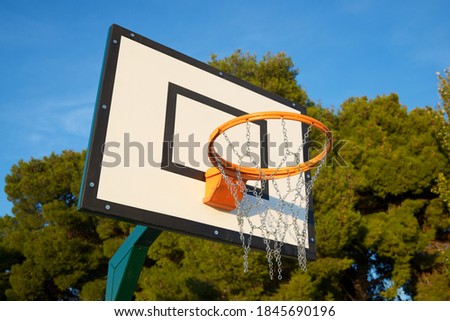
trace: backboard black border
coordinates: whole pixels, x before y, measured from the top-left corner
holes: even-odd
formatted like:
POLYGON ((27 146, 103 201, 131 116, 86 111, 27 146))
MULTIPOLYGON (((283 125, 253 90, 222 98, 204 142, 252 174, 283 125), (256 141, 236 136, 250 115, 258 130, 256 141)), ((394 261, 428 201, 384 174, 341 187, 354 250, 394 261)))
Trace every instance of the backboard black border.
MULTIPOLYGON (((230 244, 241 245, 240 236, 238 232, 220 228, 172 216, 168 213, 158 213, 116 203, 103 200, 97 198, 100 175, 109 116, 109 109, 112 99, 116 70, 122 36, 130 39, 200 69, 276 101, 302 113, 306 115, 306 108, 272 93, 266 91, 247 82, 225 73, 211 66, 167 47, 117 25, 113 24, 109 31, 93 120, 81 186, 78 206, 79 210, 86 211, 100 216, 117 219, 162 230, 167 230, 230 244)), ((310 199, 311 208, 308 218, 309 248, 306 249, 307 259, 312 260, 316 259, 316 251, 314 218, 312 208, 312 199, 310 199)), ((284 244, 282 255, 297 258, 297 249, 294 245, 284 244)), ((253 236, 252 246, 258 249, 265 250, 265 245, 262 238, 253 236)), ((237 109, 228 109, 229 105, 225 110, 235 117, 245 113, 237 109)), ((308 158, 307 151, 304 151, 304 159, 308 158)), ((208 101, 217 107, 216 101, 208 101)), ((194 94, 195 98, 205 98, 194 94)), ((181 90, 181 94, 186 94, 186 91, 181 90)), ((192 96, 192 92, 187 91, 188 95, 192 96)), ((264 132, 263 124, 261 132, 264 132)), ((169 135, 170 131, 164 134, 169 135)), ((202 197, 198 197, 200 202, 202 197)))

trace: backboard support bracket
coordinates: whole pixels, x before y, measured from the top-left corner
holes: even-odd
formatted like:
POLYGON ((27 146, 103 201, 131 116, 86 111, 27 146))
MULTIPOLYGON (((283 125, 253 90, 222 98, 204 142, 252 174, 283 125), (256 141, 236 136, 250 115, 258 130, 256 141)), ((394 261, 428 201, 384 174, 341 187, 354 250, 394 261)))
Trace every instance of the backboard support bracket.
POLYGON ((160 230, 150 228, 145 226, 137 225, 115 253, 109 262, 107 282, 105 298, 106 301, 127 301, 132 300, 139 277, 147 254, 150 247, 160 234, 160 230))

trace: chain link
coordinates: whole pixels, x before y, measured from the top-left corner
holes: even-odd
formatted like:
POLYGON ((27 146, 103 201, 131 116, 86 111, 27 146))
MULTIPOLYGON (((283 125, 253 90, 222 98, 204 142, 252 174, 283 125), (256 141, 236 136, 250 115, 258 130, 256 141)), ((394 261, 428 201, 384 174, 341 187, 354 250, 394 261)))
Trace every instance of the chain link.
POLYGON ((246 122, 246 140, 245 153, 241 155, 225 132, 221 133, 237 158, 236 178, 232 178, 227 175, 219 157, 216 158, 217 167, 221 173, 234 199, 236 206, 235 211, 239 227, 240 238, 243 250, 244 272, 249 272, 249 255, 253 236, 258 229, 265 243, 270 279, 274 278, 276 264, 277 279, 282 280, 282 248, 289 230, 293 231, 297 245, 297 257, 300 270, 306 271, 306 248, 308 233, 308 223, 310 208, 310 197, 313 185, 324 163, 324 158, 319 162, 312 177, 310 172, 285 177, 287 190, 283 193, 274 175, 280 168, 285 167, 289 156, 294 156, 295 160, 299 165, 303 150, 313 128, 309 125, 303 137, 303 143, 293 152, 289 147, 288 132, 285 119, 281 118, 284 149, 284 155, 271 176, 267 177, 260 166, 252 156, 250 149, 251 145, 251 129, 250 122, 246 122), (254 168, 259 170, 261 179, 254 182, 252 186, 248 186, 243 182, 240 170, 244 158, 250 161, 254 168), (262 199, 269 181, 273 187, 277 198, 277 202, 268 202, 262 199), (259 224, 252 219, 256 213, 259 218, 259 224), (239 199, 238 193, 242 193, 242 199, 239 199), (248 231, 244 230, 246 225, 250 227, 248 231))

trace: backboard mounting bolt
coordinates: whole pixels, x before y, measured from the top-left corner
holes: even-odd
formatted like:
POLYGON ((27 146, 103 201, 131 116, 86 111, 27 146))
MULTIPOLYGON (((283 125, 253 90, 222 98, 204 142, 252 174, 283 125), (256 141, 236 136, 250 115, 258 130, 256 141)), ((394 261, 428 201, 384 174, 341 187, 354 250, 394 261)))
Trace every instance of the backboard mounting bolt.
POLYGON ((108 204, 106 204, 105 207, 106 210, 110 210, 110 205, 108 204))
POLYGON ((133 37, 136 35, 133 33, 131 33, 130 36, 133 37))
POLYGON ((223 76, 223 72, 219 72, 219 75, 222 76, 223 76))
POLYGON ((295 101, 294 103, 293 101, 292 106, 295 107, 296 105, 295 101))
POLYGON ((219 231, 218 230, 214 230, 214 234, 217 235, 219 235, 219 231))
POLYGON ((95 185, 95 183, 94 182, 90 182, 89 185, 90 187, 94 187, 95 185))
POLYGON ((105 109, 103 110, 107 109, 107 105, 103 104, 101 107, 103 108, 101 109, 105 109))
POLYGON ((310 238, 311 243, 312 242, 315 242, 315 239, 314 238, 310 238))
POLYGON ((117 44, 118 42, 115 38, 113 41, 114 44, 117 44))

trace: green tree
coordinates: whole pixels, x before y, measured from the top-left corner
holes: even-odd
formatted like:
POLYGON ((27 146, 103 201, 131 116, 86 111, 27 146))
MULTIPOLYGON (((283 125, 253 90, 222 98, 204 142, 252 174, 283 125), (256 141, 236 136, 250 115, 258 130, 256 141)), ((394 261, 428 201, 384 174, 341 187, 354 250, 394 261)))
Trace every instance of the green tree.
MULTIPOLYGON (((450 249, 448 245, 450 225, 450 175, 447 167, 447 171, 443 171, 438 174, 437 183, 433 190, 439 195, 446 208, 445 214, 441 212, 438 207, 440 202, 436 201, 434 208, 427 213, 427 221, 430 231, 436 236, 426 249, 426 257, 430 262, 420 265, 421 273, 418 274, 417 289, 414 299, 419 300, 450 300, 450 249)), ((444 71, 444 75, 438 74, 439 85, 438 90, 441 100, 436 111, 429 109, 430 114, 435 118, 434 126, 436 131, 436 135, 444 155, 450 160, 450 124, 449 120, 450 112, 450 67, 444 71)))
POLYGON ((7 268, 10 272, 8 281, 11 287, 5 292, 8 299, 37 300, 77 299, 83 284, 98 277, 99 272, 104 273, 105 264, 102 253, 102 244, 96 232, 97 218, 77 212, 76 208, 77 196, 84 164, 84 153, 67 151, 59 155, 53 154, 42 159, 32 159, 28 162, 21 161, 12 167, 11 172, 6 178, 5 190, 9 199, 13 204, 13 217, 5 216, 2 220, 2 243, 9 253, 21 253, 12 256, 7 268))
POLYGON ((0 218, 0 300, 7 300, 6 291, 10 292, 11 286, 9 280, 12 266, 19 263, 23 260, 23 256, 19 250, 6 238, 15 228, 15 222, 13 218, 9 216, 4 216, 6 217, 0 218))
MULTIPOLYGON (((345 161, 344 165, 333 162, 323 169, 314 187, 316 231, 319 259, 309 265, 308 274, 296 273, 287 284, 282 285, 277 298, 286 299, 327 299, 350 300, 403 299, 414 297, 421 289, 419 279, 439 266, 446 256, 436 256, 436 252, 430 252, 430 247, 441 244, 439 240, 448 228, 448 213, 432 191, 438 173, 448 168, 448 160, 441 152, 432 129, 433 118, 423 108, 409 111, 399 103, 397 94, 369 99, 365 97, 349 99, 343 103, 338 113, 333 131, 335 142, 346 141, 345 147, 339 153, 345 161)), ((436 293, 448 293, 448 286, 445 282, 436 293)), ((422 294, 416 299, 434 299, 422 294)))
MULTIPOLYGON (((309 105, 308 113, 324 122, 333 129, 335 148, 314 187, 314 207, 318 260, 309 263, 307 272, 298 271, 296 260, 284 260, 284 277, 281 282, 269 280, 265 253, 252 251, 250 257, 250 271, 245 275, 242 270, 242 249, 176 234, 163 232, 150 249, 136 292, 136 300, 366 300, 409 298, 420 300, 449 300, 449 216, 445 185, 439 177, 450 178, 448 143, 448 72, 441 80, 443 103, 441 110, 428 112, 424 109, 406 110, 395 94, 373 98, 359 97, 347 99, 336 113, 311 102, 296 81, 298 71, 286 54, 266 55, 258 62, 255 56, 238 51, 222 60, 213 55, 210 64, 298 103, 309 105)), ((13 206, 12 216, 0 217, 0 299, 39 300, 75 299, 104 300, 108 261, 132 229, 131 224, 96 217, 75 211, 83 167, 84 153, 66 151, 58 155, 18 162, 7 177, 5 190, 13 206)))
POLYGON ((297 83, 296 78, 299 74, 299 70, 295 68, 292 59, 282 52, 274 55, 268 53, 258 62, 257 57, 248 53, 244 53, 239 49, 228 57, 222 59, 218 59, 217 55, 212 55, 209 64, 224 72, 251 83, 256 86, 277 94, 292 101, 297 103, 302 106, 306 106, 312 104, 304 90, 297 83))
POLYGON ((143 270, 139 284, 142 290, 137 293, 136 298, 140 300, 253 300, 260 299, 272 291, 275 284, 269 280, 267 270, 267 261, 263 253, 253 253, 250 259, 250 271, 244 275, 242 271, 242 248, 170 233, 162 233, 150 249, 149 258, 157 263, 143 270))
MULTIPOLYGON (((450 158, 450 84, 450 68, 445 70, 444 75, 438 74, 439 84, 438 90, 442 103, 438 105, 438 111, 435 115, 437 131, 437 136, 442 148, 446 154, 450 158)), ((447 205, 450 210, 450 179, 447 178, 444 173, 440 173, 438 180, 438 185, 436 190, 447 205)))

